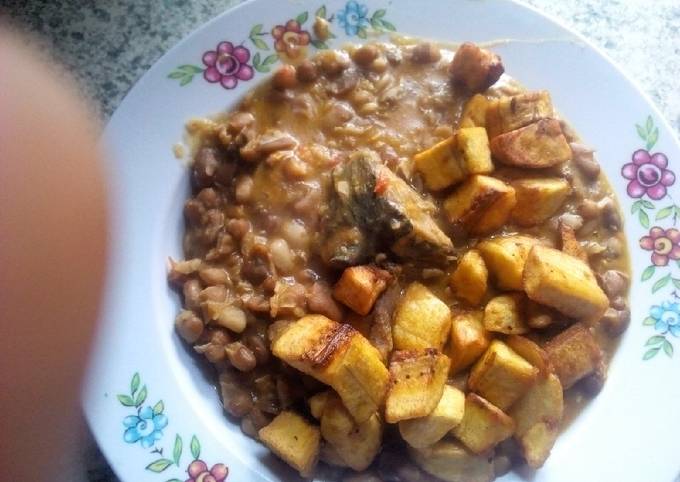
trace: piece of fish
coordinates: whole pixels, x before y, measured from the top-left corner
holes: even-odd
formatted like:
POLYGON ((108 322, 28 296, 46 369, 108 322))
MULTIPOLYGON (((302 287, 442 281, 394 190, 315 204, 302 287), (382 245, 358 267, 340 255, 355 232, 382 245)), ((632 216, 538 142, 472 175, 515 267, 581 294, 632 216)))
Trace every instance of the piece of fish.
POLYGON ((347 163, 336 168, 332 176, 332 186, 328 208, 322 217, 322 240, 321 257, 328 265, 339 267, 360 264, 368 260, 381 250, 388 248, 399 257, 428 261, 443 260, 453 249, 452 242, 437 225, 432 216, 436 209, 434 204, 424 199, 403 180, 381 163, 378 155, 370 151, 360 151, 352 156, 347 163))

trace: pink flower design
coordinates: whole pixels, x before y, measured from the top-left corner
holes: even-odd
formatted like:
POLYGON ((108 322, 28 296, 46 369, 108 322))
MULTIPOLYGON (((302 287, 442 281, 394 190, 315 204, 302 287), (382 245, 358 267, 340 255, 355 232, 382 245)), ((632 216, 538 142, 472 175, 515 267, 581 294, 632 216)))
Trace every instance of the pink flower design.
POLYGON ((292 19, 287 21, 285 25, 277 25, 272 29, 271 34, 275 41, 274 45, 276 52, 284 53, 291 58, 295 58, 299 56, 301 52, 301 48, 309 44, 311 39, 310 34, 306 31, 302 30, 300 24, 295 20, 292 19))
POLYGON ((643 236, 639 241, 641 249, 652 251, 651 260, 655 266, 667 266, 669 259, 676 260, 680 259, 680 230, 673 228, 665 230, 660 227, 656 226, 651 228, 648 236, 643 236))
POLYGON ((222 482, 227 478, 229 471, 226 465, 219 463, 214 465, 209 471, 207 465, 204 461, 197 459, 190 463, 187 469, 187 472, 190 478, 184 482, 222 482))
POLYGON ((627 189, 628 195, 634 198, 639 198, 646 194, 653 200, 658 200, 664 197, 667 191, 667 187, 673 185, 675 181, 675 176, 673 172, 666 168, 668 164, 668 160, 665 154, 661 153, 656 153, 652 155, 646 150, 641 149, 634 152, 632 156, 632 162, 624 165, 621 172, 623 177, 630 180, 627 189))
POLYGON ((208 82, 215 83, 219 82, 225 89, 232 89, 236 87, 239 80, 246 81, 251 79, 254 74, 253 68, 247 63, 250 58, 250 53, 248 49, 242 46, 234 46, 231 42, 223 41, 218 44, 215 51, 208 51, 203 54, 202 61, 207 67, 204 72, 204 77, 208 82))

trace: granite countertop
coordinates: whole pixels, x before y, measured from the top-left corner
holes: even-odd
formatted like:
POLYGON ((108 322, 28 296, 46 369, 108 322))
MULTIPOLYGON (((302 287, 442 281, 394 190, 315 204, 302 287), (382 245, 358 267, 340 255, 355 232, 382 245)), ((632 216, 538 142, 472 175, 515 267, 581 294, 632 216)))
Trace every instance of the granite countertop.
MULTIPOLYGON (((35 35, 31 41, 41 48, 46 48, 74 74, 86 95, 92 98, 101 118, 105 122, 140 76, 165 52, 186 35, 212 17, 241 2, 241 0, 109 0, 105 2, 82 2, 71 0, 0 0, 0 16, 8 17, 35 35)), ((641 0, 526 0, 530 5, 557 18, 601 47, 652 99, 680 135, 680 2, 676 0, 656 0, 652 2, 641 0)), ((116 480, 97 451, 89 445, 86 455, 90 481, 112 482, 116 480)))

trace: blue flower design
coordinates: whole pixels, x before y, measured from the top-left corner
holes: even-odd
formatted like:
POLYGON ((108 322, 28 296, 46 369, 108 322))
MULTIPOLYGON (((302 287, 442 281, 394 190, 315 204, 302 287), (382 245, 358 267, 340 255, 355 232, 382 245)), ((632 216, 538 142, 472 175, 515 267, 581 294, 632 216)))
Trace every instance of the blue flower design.
POLYGON ((127 429, 124 434, 124 440, 128 443, 133 444, 141 440, 141 446, 144 448, 149 448, 153 446, 155 442, 161 438, 163 434, 162 429, 166 427, 168 423, 168 419, 163 413, 155 414, 152 408, 147 406, 139 412, 138 416, 134 415, 125 417, 123 424, 127 429))
POLYGON ((352 36, 357 35, 359 30, 368 27, 369 21, 367 17, 368 11, 368 7, 363 4, 359 4, 356 0, 351 0, 346 3, 345 8, 337 13, 337 17, 341 26, 345 31, 347 35, 352 36))
POLYGON ((660 306, 656 305, 650 309, 650 315, 655 321, 654 328, 663 334, 670 332, 674 337, 680 337, 680 304, 678 303, 665 301, 660 306))

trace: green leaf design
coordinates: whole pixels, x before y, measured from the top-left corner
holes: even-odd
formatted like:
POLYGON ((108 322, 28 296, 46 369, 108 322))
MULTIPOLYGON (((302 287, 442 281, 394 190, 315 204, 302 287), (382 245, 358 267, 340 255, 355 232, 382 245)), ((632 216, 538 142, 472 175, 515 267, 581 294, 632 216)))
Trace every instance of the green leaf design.
POLYGON ((308 12, 306 11, 298 15, 295 20, 301 25, 305 23, 308 20, 309 16, 308 12))
POLYGON ((185 72, 177 71, 172 71, 167 77, 171 79, 178 79, 182 78, 186 76, 186 74, 185 72))
POLYGON ((179 466, 179 463, 182 452, 183 446, 182 440, 179 434, 177 434, 175 440, 173 450, 173 458, 175 465, 179 466))
POLYGON ((667 340, 665 340, 662 346, 664 351, 668 357, 672 357, 673 355, 674 349, 672 344, 667 340))
POLYGON ((647 134, 648 134, 652 131, 653 125, 653 120, 650 114, 647 118, 645 128, 647 134))
POLYGON ((646 317, 643 321, 643 325, 646 326, 650 326, 655 324, 656 322, 656 320, 654 318, 650 317, 646 317))
POLYGON ((191 82, 193 80, 193 76, 186 75, 179 83, 180 86, 184 86, 191 82))
POLYGON ((260 53, 259 52, 254 55, 253 60, 253 66, 257 71, 262 73, 266 73, 270 72, 270 71, 269 67, 262 65, 260 53))
POLYGON ((641 225, 645 228, 649 228, 650 223, 649 222, 649 218, 648 214, 644 211, 640 210, 638 214, 639 221, 641 225))
POLYGON ((652 348, 647 351, 643 356, 643 360, 648 360, 656 356, 660 349, 660 347, 655 347, 657 348, 652 348))
POLYGON ((641 126, 636 124, 635 126, 638 134, 641 139, 645 141, 647 140, 647 135, 645 129, 641 126))
POLYGON ((676 263, 679 268, 680 268, 680 260, 676 260, 676 263))
POLYGON ((276 62, 279 58, 278 54, 272 54, 268 56, 263 60, 261 65, 266 66, 266 65, 270 65, 276 62))
POLYGON ((158 473, 162 472, 168 468, 173 462, 168 459, 162 458, 153 462, 146 466, 146 470, 152 471, 153 472, 158 473))
POLYGON ((664 287, 669 283, 671 279, 671 275, 669 274, 657 280, 654 284, 652 288, 652 293, 655 293, 664 287))
POLYGON ((648 135, 646 147, 648 151, 649 150, 652 149, 656 143, 657 142, 659 133, 658 128, 655 128, 653 132, 648 135))
POLYGON ((385 29, 391 31, 396 31, 396 27, 391 23, 385 20, 381 20, 382 26, 385 29))
POLYGON ((165 482, 183 482, 183 481, 179 479, 173 478, 174 479, 169 479, 165 482))
POLYGON ((138 373, 136 372, 133 376, 131 382, 131 387, 130 385, 131 391, 131 395, 134 396, 136 392, 139 387, 140 381, 140 377, 138 373))
MULTIPOLYGON (((147 389, 144 385, 137 395, 135 399, 134 406, 138 407, 142 404, 143 404, 146 399, 147 395, 147 389)), ((181 82, 180 85, 184 85, 181 82)))
POLYGON ((385 16, 386 12, 386 10, 384 9, 377 9, 372 16, 373 19, 379 19, 385 16))
POLYGON ((370 19, 371 26, 376 30, 378 31, 382 31, 382 25, 380 19, 374 17, 370 19))
POLYGON ((263 28, 263 24, 257 24, 252 27, 249 34, 249 37, 253 37, 261 34, 263 28))
POLYGON ((653 265, 649 265, 643 272, 641 278, 642 281, 646 281, 652 277, 655 271, 655 266, 653 265))
POLYGON ((638 200, 633 203, 631 207, 631 214, 634 214, 641 209, 642 205, 641 201, 638 200))
POLYGON ((267 44, 261 39, 257 37, 250 37, 250 39, 256 47, 257 48, 261 50, 270 50, 267 44))
POLYGON ((363 28, 359 28, 357 32, 357 36, 360 38, 365 39, 367 38, 367 31, 366 29, 362 27, 363 28))
POLYGON ((118 401, 123 405, 129 407, 135 406, 135 404, 133 400, 130 396, 122 394, 118 394, 117 397, 118 401))
POLYGON ((323 5, 318 9, 317 9, 315 13, 315 17, 319 17, 325 19, 326 19, 327 11, 326 7, 327 6, 323 5))
POLYGON ((194 458, 194 460, 198 459, 200 455, 201 449, 200 443, 198 439, 195 435, 193 435, 190 443, 190 447, 191 453, 194 458))
POLYGON ((649 201, 645 200, 640 200, 641 204, 647 209, 653 209, 655 208, 654 204, 649 201))
POLYGON ((187 73, 194 74, 195 74, 203 72, 203 68, 194 65, 184 64, 186 65, 182 65, 177 69, 185 72, 187 73))
POLYGON ((674 206, 672 205, 659 210, 655 218, 657 220, 665 219, 666 218, 670 216, 674 211, 674 206))
POLYGON ((680 279, 673 278, 672 280, 673 284, 676 288, 680 289, 680 279))
POLYGON ((160 401, 156 403, 153 407, 153 411, 154 415, 157 415, 163 413, 164 409, 164 403, 161 399, 160 401))
POLYGON ((655 335, 651 337, 650 337, 645 344, 645 346, 649 346, 658 345, 666 341, 665 337, 660 335, 655 335))
POLYGON ((324 42, 320 40, 314 39, 311 42, 314 47, 318 49, 328 49, 328 45, 324 42))

